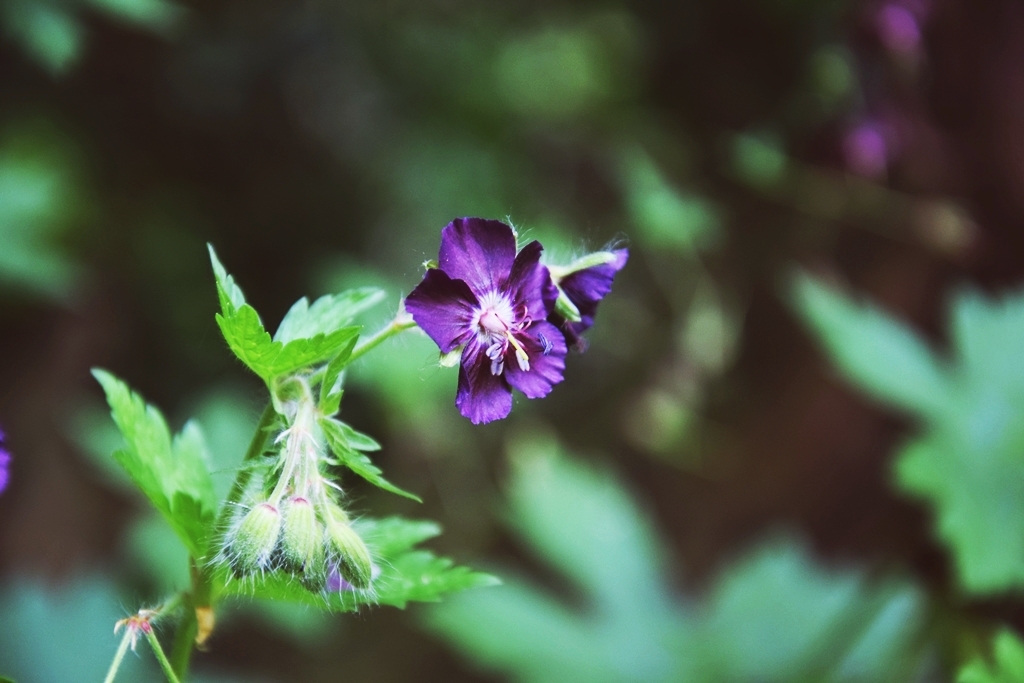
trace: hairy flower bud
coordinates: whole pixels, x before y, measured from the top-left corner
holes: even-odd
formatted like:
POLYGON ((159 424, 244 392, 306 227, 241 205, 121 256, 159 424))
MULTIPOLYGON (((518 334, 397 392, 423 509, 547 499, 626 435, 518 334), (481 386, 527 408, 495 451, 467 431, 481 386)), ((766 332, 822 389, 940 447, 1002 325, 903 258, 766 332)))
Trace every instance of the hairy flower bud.
POLYGON ((294 497, 287 501, 283 511, 284 519, 281 541, 281 554, 287 568, 293 571, 316 575, 324 572, 323 551, 323 531, 318 521, 314 507, 305 497, 294 497))
POLYGON ((277 508, 269 503, 260 503, 252 508, 243 518, 235 532, 231 544, 231 554, 237 569, 246 572, 268 567, 279 537, 281 526, 281 516, 277 508))
POLYGON ((357 534, 347 522, 328 516, 326 523, 327 536, 331 544, 333 553, 338 562, 338 568, 342 577, 357 589, 364 590, 369 588, 372 576, 372 564, 369 552, 361 537, 357 534))

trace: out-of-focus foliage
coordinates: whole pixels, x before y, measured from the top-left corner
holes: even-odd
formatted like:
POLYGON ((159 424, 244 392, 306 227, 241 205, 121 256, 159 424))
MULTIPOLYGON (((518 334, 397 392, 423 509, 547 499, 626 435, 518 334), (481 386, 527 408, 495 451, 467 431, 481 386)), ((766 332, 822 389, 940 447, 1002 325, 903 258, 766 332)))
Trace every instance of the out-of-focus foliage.
POLYGON ((1003 630, 994 638, 993 647, 993 660, 991 664, 980 657, 971 662, 962 669, 957 678, 957 683, 1019 683, 1024 682, 1024 646, 1016 635, 1008 630, 1003 630))
POLYGON ((570 680, 605 681, 876 681, 905 680, 919 659, 919 637, 924 614, 923 596, 906 582, 871 583, 858 571, 828 571, 816 565, 799 543, 782 539, 765 544, 726 569, 704 600, 686 600, 671 588, 663 549, 649 522, 614 478, 565 458, 552 443, 532 439, 518 443, 513 453, 514 475, 509 491, 511 524, 533 550, 571 582, 574 598, 567 601, 523 578, 507 579, 501 588, 461 594, 428 612, 428 625, 481 665, 510 674, 515 680, 539 683, 570 680))
POLYGON ((967 591, 982 594, 1024 586, 1024 355, 1024 296, 1016 294, 994 301, 972 290, 959 292, 949 306, 951 352, 947 361, 933 352, 923 340, 906 325, 868 303, 856 302, 806 276, 798 277, 793 291, 796 307, 845 377, 871 396, 920 419, 922 432, 902 448, 895 462, 896 483, 902 488, 933 503, 939 536, 951 547, 960 581, 967 591))
POLYGON ((69 294, 78 270, 61 241, 81 216, 81 200, 76 155, 67 139, 53 127, 39 122, 29 123, 9 124, 0 135, 0 263, 0 285, 13 285, 45 296, 64 298, 69 294))
MULTIPOLYGON (((3 616, 4 628, 0 629, 0 671, 21 683, 37 681, 102 681, 117 647, 117 640, 111 637, 111 629, 115 621, 125 616, 120 607, 124 601, 111 580, 95 577, 82 577, 74 583, 55 591, 28 579, 14 581, 0 588, 0 612, 3 616)), ((158 674, 151 658, 147 657, 127 657, 123 673, 125 681, 134 680, 143 681, 154 680, 158 674)))
POLYGON ((99 12, 115 20, 159 32, 168 31, 177 21, 183 12, 178 6, 166 0, 71 0, 63 2, 58 0, 3 0, 0 4, 0 21, 7 36, 18 42, 25 51, 54 75, 59 75, 70 69, 81 55, 86 37, 86 30, 81 14, 92 11, 99 12))

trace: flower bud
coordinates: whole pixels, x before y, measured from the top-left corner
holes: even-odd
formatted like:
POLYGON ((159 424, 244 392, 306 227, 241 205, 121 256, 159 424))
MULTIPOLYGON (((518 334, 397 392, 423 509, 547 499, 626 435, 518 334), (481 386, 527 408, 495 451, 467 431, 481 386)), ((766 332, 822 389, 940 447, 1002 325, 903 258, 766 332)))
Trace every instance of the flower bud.
POLYGON ((315 509, 307 499, 302 497, 294 497, 288 501, 284 510, 284 520, 281 541, 281 554, 287 567, 293 571, 313 573, 323 572, 323 531, 317 519, 315 509))
POLYGON ((338 563, 338 567, 341 577, 357 589, 363 590, 369 588, 372 576, 372 564, 369 552, 361 537, 357 534, 347 522, 329 517, 326 523, 327 535, 338 563))
POLYGON ((231 544, 232 558, 242 573, 267 567, 277 543, 281 527, 281 517, 277 509, 269 503, 260 503, 252 508, 244 517, 236 530, 231 544))

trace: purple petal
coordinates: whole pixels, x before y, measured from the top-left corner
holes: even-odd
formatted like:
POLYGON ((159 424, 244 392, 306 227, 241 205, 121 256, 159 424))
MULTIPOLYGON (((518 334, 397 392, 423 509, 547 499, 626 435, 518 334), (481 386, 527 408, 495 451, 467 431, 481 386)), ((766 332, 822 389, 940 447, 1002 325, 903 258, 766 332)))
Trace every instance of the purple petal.
POLYGON ((529 370, 523 371, 515 361, 511 355, 505 365, 505 372, 508 383, 531 399, 544 397, 551 391, 554 385, 562 381, 567 350, 565 337, 554 325, 545 321, 533 322, 523 335, 517 335, 516 339, 522 343, 529 357, 529 370))
POLYGON ((547 268, 538 262, 543 248, 539 242, 535 240, 524 247, 516 257, 505 285, 505 290, 517 315, 525 308, 528 316, 534 320, 543 320, 553 308, 557 293, 547 268))
POLYGON ((0 492, 1 494, 6 487, 9 480, 9 465, 11 458, 10 454, 4 447, 4 435, 2 431, 0 431, 0 492))
POLYGON ((461 414, 475 424, 481 424, 504 418, 510 413, 512 405, 511 390, 502 375, 492 375, 491 370, 491 360, 487 357, 483 346, 472 341, 465 349, 460 368, 456 404, 461 414))
POLYGON ((469 217, 456 219, 443 229, 439 254, 439 267, 452 278, 464 280, 477 295, 497 290, 505 281, 512 267, 516 254, 516 240, 511 228, 500 221, 469 217))
POLYGON ((611 290, 613 280, 618 271, 624 267, 628 259, 628 249, 620 249, 613 252, 615 258, 608 263, 575 272, 562 279, 560 285, 567 296, 578 308, 582 320, 576 323, 562 322, 561 316, 555 316, 571 345, 579 345, 579 335, 592 326, 598 304, 611 290))
POLYGON ((429 269, 420 283, 405 299, 405 307, 420 328, 424 330, 439 347, 442 353, 447 353, 464 343, 473 335, 472 318, 479 305, 476 297, 464 281, 451 279, 445 272, 438 269, 429 269))

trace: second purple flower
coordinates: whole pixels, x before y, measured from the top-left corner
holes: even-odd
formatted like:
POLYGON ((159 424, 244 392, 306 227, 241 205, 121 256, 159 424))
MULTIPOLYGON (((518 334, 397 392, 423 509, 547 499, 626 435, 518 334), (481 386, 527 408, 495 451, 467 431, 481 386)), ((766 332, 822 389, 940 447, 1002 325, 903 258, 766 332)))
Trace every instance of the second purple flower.
POLYGON ((476 218, 458 218, 443 229, 437 268, 430 268, 419 285, 408 296, 404 305, 415 321, 446 354, 462 349, 456 404, 462 414, 477 425, 506 417, 512 408, 511 389, 517 389, 531 399, 546 396, 563 377, 567 349, 564 334, 548 321, 558 294, 547 268, 540 264, 541 244, 535 240, 516 253, 516 239, 511 227, 499 221, 476 218))

